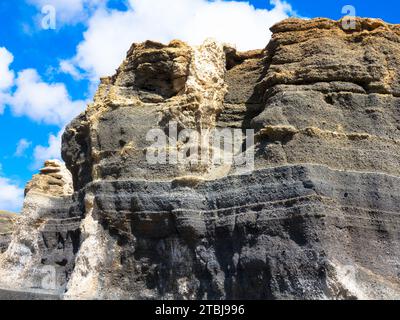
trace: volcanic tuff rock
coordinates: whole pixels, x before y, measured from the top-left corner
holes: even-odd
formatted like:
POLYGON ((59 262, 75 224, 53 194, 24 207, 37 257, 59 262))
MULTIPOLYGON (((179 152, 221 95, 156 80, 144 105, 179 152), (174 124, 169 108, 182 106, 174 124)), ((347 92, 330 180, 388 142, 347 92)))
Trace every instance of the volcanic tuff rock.
POLYGON ((400 298, 400 219, 400 27, 372 19, 357 19, 355 30, 343 30, 340 22, 323 19, 308 20, 288 19, 274 26, 272 40, 264 50, 242 53, 208 39, 202 46, 192 48, 178 40, 165 45, 149 41, 132 46, 125 60, 114 76, 102 79, 93 103, 67 127, 63 137, 62 154, 73 180, 73 193, 65 173, 54 172, 50 164, 28 187, 23 220, 7 252, 2 257, 0 279, 8 279, 8 285, 32 278, 28 271, 44 265, 56 266, 62 276, 57 278, 57 291, 69 299, 106 299, 119 298, 142 299, 299 299, 400 298), (234 165, 218 166, 208 162, 199 166, 147 163, 146 154, 152 144, 145 137, 152 128, 168 132, 170 121, 176 122, 179 130, 192 128, 204 136, 214 128, 254 129, 256 133, 255 145, 251 147, 255 155, 255 171, 238 175, 234 165), (17 282, 6 270, 17 270, 17 282))
POLYGON ((8 212, 4 211, 0 211, 0 254, 4 252, 7 248, 11 240, 12 233, 14 229, 16 223, 18 219, 18 215, 8 212))
POLYGON ((27 185, 25 191, 25 200, 22 214, 14 231, 12 240, 7 250, 0 257, 0 288, 7 289, 11 288, 24 289, 40 288, 50 290, 55 293, 62 293, 65 289, 66 284, 75 262, 74 257, 79 248, 80 230, 80 217, 75 217, 69 212, 73 203, 72 198, 73 191, 71 174, 60 161, 54 160, 45 162, 45 166, 27 185), (42 288, 44 280, 49 272, 58 279, 50 279, 47 288, 42 288))

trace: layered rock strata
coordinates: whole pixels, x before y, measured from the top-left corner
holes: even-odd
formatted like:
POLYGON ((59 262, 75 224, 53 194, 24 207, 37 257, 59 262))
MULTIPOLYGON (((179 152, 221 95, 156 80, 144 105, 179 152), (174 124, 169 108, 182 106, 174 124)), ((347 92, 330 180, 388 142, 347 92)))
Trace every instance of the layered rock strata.
POLYGON ((36 289, 48 290, 49 294, 59 295, 63 293, 75 262, 75 255, 79 249, 80 241, 80 225, 81 217, 71 213, 73 191, 71 174, 60 161, 53 160, 45 162, 45 167, 40 170, 40 174, 34 176, 25 188, 25 199, 22 214, 18 221, 8 248, 0 257, 0 289, 15 289, 20 291, 36 289))
MULTIPOLYGON (((26 271, 37 265, 60 266, 65 276, 57 280, 57 287, 66 299, 394 299, 400 298, 399 206, 400 202, 400 27, 372 19, 357 19, 354 30, 343 30, 341 22, 324 19, 307 20, 289 19, 274 26, 272 40, 264 50, 241 53, 230 47, 208 40, 200 47, 191 47, 179 41, 164 45, 150 41, 132 46, 125 60, 114 76, 102 80, 93 103, 67 127, 63 139, 62 153, 67 167, 72 174, 73 192, 68 183, 58 185, 56 193, 52 179, 31 183, 25 205, 25 220, 2 259, 0 279, 12 279, 3 275, 5 270, 17 269, 17 280, 28 276, 26 271), (254 155, 254 170, 241 175, 233 163, 228 165, 181 163, 150 164, 146 156, 153 149, 147 133, 155 129, 171 135, 171 123, 176 124, 177 132, 190 128, 205 137, 213 129, 255 130, 254 145, 246 146, 254 155), (56 218, 60 232, 45 232, 34 223, 40 216, 45 226, 56 218), (39 233, 57 241, 42 243, 39 233), (62 224, 73 219, 73 226, 62 224)), ((163 153, 170 155, 186 147, 171 138, 163 153)), ((191 145, 215 153, 215 146, 200 144, 195 140, 191 145)), ((45 170, 39 180, 52 173, 45 170)))

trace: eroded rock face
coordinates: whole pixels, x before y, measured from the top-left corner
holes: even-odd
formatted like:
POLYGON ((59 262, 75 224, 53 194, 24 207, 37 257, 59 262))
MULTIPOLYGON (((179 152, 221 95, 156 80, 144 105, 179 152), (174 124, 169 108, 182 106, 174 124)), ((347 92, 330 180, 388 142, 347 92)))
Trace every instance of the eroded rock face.
MULTIPOLYGON (((399 164, 400 158, 400 27, 371 19, 358 19, 354 30, 343 30, 340 22, 323 19, 308 20, 288 19, 272 27, 273 37, 266 49, 242 53, 208 39, 202 46, 192 48, 176 40, 167 45, 150 42, 133 45, 115 76, 103 79, 93 102, 88 109, 68 126, 63 137, 63 157, 73 177, 74 193, 49 170, 41 171, 46 177, 35 178, 30 185, 25 207, 28 217, 61 215, 60 219, 83 218, 63 231, 66 278, 59 282, 66 299, 373 299, 400 298, 400 258, 398 209, 400 202, 399 164), (204 137, 214 128, 232 128, 255 131, 254 171, 239 175, 234 165, 224 167, 206 163, 201 166, 147 163, 146 154, 153 143, 146 139, 148 131, 155 129, 170 133, 170 122, 176 123, 178 131, 191 128, 204 137), (50 194, 54 202, 42 205, 38 193, 47 200, 50 194)), ((47 256, 51 265, 63 255, 51 246, 29 255, 28 265, 39 264, 37 257, 47 256)), ((17 259, 22 236, 17 233, 5 256, 17 259)), ((37 234, 22 242, 37 244, 37 234)), ((38 233, 40 229, 33 226, 22 229, 38 233)), ((180 144, 167 148, 166 152, 181 148, 180 144)))
POLYGON ((0 254, 4 252, 8 247, 9 243, 11 242, 12 234, 19 217, 17 214, 12 213, 4 211, 0 211, 0 254))
POLYGON ((80 217, 71 214, 73 188, 71 174, 60 161, 50 160, 45 163, 45 167, 28 184, 25 191, 26 195, 23 210, 13 234, 12 240, 4 254, 0 256, 0 288, 20 290, 43 289, 55 294, 61 294, 65 289, 66 284, 75 262, 74 256, 78 251, 80 240, 80 217))
POLYGON ((259 85, 264 86, 266 106, 258 116, 252 119, 252 126, 269 132, 262 140, 271 145, 263 157, 259 158, 259 167, 265 167, 264 160, 269 165, 287 163, 310 163, 323 164, 335 169, 379 172, 398 175, 399 151, 399 86, 400 68, 399 27, 387 25, 380 21, 368 19, 358 20, 356 31, 344 32, 338 23, 323 18, 300 23, 296 20, 290 20, 277 25, 273 28, 274 36, 268 47, 269 68, 259 85), (294 131, 290 136, 276 136, 276 132, 281 131, 282 126, 291 126, 294 131))

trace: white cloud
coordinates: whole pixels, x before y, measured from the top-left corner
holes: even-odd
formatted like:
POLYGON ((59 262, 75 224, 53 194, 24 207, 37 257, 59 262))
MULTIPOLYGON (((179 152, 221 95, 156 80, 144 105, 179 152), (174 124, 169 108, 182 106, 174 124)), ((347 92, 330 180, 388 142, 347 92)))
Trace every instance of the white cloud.
POLYGON ((12 54, 5 48, 1 46, 0 51, 0 91, 3 91, 8 89, 13 85, 14 79, 14 73, 10 68, 10 64, 13 62, 14 58, 12 54))
POLYGON ((63 73, 69 74, 76 80, 80 80, 83 78, 82 75, 76 67, 70 61, 66 60, 62 60, 60 63, 60 71, 63 73))
POLYGON ((62 24, 73 24, 82 21, 87 18, 88 14, 93 10, 99 6, 105 4, 108 0, 28 0, 28 2, 36 6, 40 10, 46 6, 53 6, 56 10, 56 16, 57 22, 60 22, 62 24))
MULTIPOLYGON (((69 95, 65 85, 62 83, 47 83, 42 80, 35 69, 27 69, 19 72, 15 80, 15 72, 9 68, 14 59, 13 55, 5 48, 0 48, 0 115, 2 114, 6 105, 10 107, 15 115, 20 116, 26 116, 35 121, 62 126, 72 119, 85 109, 86 102, 81 100, 72 100, 69 95)), ((72 73, 72 68, 68 70, 72 73)))
POLYGON ((33 143, 25 139, 22 139, 18 142, 17 147, 15 152, 15 156, 17 157, 21 157, 25 155, 25 151, 30 148, 30 147, 32 144, 33 143))
POLYGON ((49 146, 36 146, 34 150, 34 159, 33 169, 37 169, 41 166, 42 166, 45 161, 51 159, 56 159, 61 160, 61 145, 62 135, 64 131, 64 129, 62 129, 56 136, 52 134, 49 136, 48 145, 49 146))
POLYGON ((84 35, 84 40, 78 45, 76 55, 71 61, 75 66, 88 72, 92 78, 96 78, 113 74, 123 59, 132 42, 142 42, 146 40, 153 40, 167 43, 173 39, 180 39, 195 45, 199 44, 207 38, 211 37, 220 41, 236 45, 239 50, 258 49, 266 46, 270 37, 269 27, 293 13, 291 6, 281 0, 270 0, 274 6, 271 10, 255 8, 247 2, 230 1, 184 0, 129 0, 130 8, 126 11, 110 10, 103 7, 98 9, 88 22, 88 28, 84 35))
POLYGON ((0 176, 0 210, 11 211, 19 211, 22 205, 24 197, 24 189, 19 187, 16 183, 7 178, 0 176))
POLYGON ((13 62, 14 58, 12 54, 4 47, 0 47, 0 114, 2 114, 4 110, 4 107, 8 100, 9 99, 8 90, 13 86, 15 74, 10 68, 10 64, 13 62))
POLYGON ((9 104, 14 114, 18 116, 26 116, 35 121, 63 126, 85 109, 86 102, 81 100, 73 101, 69 96, 66 88, 64 84, 60 83, 49 84, 42 81, 36 70, 32 69, 27 69, 19 73, 16 82, 16 90, 10 99, 9 104))

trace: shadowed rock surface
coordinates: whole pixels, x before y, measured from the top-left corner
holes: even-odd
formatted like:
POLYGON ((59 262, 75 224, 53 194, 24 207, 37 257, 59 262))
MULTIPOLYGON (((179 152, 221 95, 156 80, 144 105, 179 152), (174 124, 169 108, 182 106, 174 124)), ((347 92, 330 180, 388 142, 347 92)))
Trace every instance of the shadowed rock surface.
MULTIPOLYGON (((72 181, 64 180, 68 173, 55 177, 50 165, 29 184, 22 227, 14 235, 12 243, 0 261, 0 285, 6 278, 7 270, 16 269, 21 280, 31 279, 30 269, 54 265, 57 270, 56 293, 63 293, 64 299, 400 299, 400 219, 400 26, 373 19, 357 19, 355 30, 343 30, 340 22, 324 19, 303 20, 289 19, 274 26, 272 40, 264 50, 242 53, 208 39, 201 47, 191 47, 177 40, 165 45, 150 41, 132 46, 125 60, 114 76, 102 79, 93 103, 67 127, 63 137, 62 152, 67 167, 72 174, 72 181), (149 130, 156 129, 171 133, 170 122, 176 123, 179 131, 191 128, 206 137, 213 128, 255 129, 255 170, 242 174, 235 165, 218 165, 209 162, 198 164, 151 164, 145 159, 153 143, 146 139, 149 130)), ((183 147, 178 144, 164 150, 169 156, 172 151, 182 152, 183 147)), ((207 145, 202 150, 214 150, 215 146, 207 145)))

